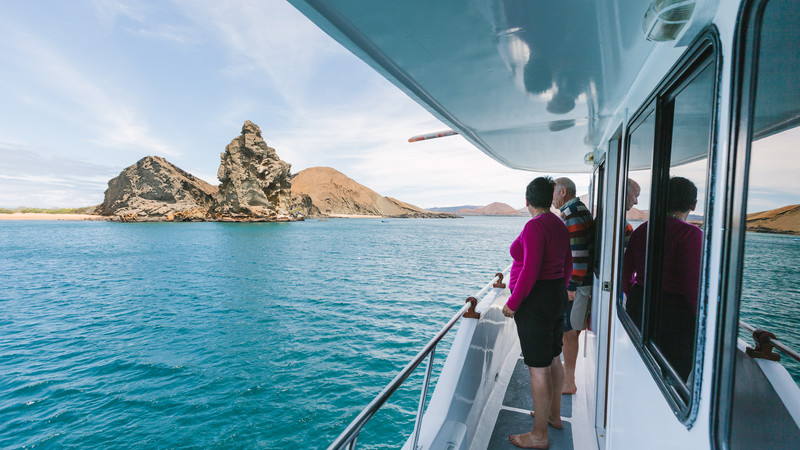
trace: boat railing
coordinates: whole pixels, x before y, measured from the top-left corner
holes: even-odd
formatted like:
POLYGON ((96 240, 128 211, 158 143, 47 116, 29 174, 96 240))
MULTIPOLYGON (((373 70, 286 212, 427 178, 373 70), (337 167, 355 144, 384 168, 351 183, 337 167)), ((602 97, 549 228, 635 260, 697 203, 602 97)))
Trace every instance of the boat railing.
POLYGON ((747 353, 749 356, 776 361, 780 361, 780 355, 774 352, 773 348, 777 349, 787 356, 800 363, 800 353, 792 349, 780 342, 774 334, 768 331, 762 329, 758 329, 740 319, 739 326, 751 333, 755 341, 755 348, 747 347, 747 353))
POLYGON ((399 373, 395 377, 362 411, 333 442, 327 450, 342 449, 354 449, 359 434, 365 425, 415 370, 427 356, 428 359, 419 404, 414 431, 414 439, 412 448, 416 448, 418 440, 434 363, 435 351, 438 344, 462 317, 479 319, 481 314, 475 311, 479 298, 493 287, 504 288, 503 279, 503 273, 507 273, 510 268, 510 264, 503 272, 496 273, 492 280, 475 294, 467 298, 465 304, 447 323, 399 373))

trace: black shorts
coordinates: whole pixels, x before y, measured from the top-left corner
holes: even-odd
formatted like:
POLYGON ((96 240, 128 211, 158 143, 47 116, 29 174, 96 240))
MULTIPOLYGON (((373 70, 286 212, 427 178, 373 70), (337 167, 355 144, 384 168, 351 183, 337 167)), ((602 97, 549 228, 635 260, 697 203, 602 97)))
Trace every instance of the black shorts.
POLYGON ((515 321, 525 363, 528 367, 546 367, 550 365, 553 359, 561 354, 564 314, 568 299, 563 278, 554 280, 538 280, 533 287, 530 294, 523 300, 514 315, 515 321))

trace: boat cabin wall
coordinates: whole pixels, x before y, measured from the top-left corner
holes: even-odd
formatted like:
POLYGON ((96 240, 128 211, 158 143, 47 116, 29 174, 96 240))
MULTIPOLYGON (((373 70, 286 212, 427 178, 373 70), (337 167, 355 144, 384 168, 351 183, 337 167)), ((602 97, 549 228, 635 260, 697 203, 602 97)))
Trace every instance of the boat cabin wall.
MULTIPOLYGON (((779 381, 790 378, 784 366, 755 362, 736 347, 741 305, 745 304, 745 290, 765 289, 754 285, 746 270, 768 272, 749 263, 759 251, 745 242, 769 242, 749 232, 745 216, 767 208, 753 209, 765 186, 779 188, 787 192, 783 205, 792 202, 791 180, 774 177, 797 168, 796 158, 783 157, 780 169, 767 159, 784 142, 797 144, 795 128, 800 121, 800 100, 796 83, 800 35, 800 15, 792 3, 784 0, 752 1, 744 3, 721 1, 712 25, 704 31, 711 43, 711 64, 706 66, 700 35, 687 49, 657 47, 606 131, 609 142, 617 127, 624 129, 620 170, 608 166, 605 187, 620 194, 614 203, 603 205, 605 236, 619 252, 602 258, 601 277, 595 289, 596 308, 613 308, 609 370, 608 422, 605 430, 599 420, 598 433, 605 435, 608 448, 646 448, 656 441, 662 447, 710 448, 723 447, 750 448, 768 437, 779 447, 800 435, 794 404, 800 392, 795 382, 779 381), (688 359, 667 352, 658 328, 664 319, 662 293, 668 276, 654 269, 667 260, 669 212, 670 177, 677 175, 689 178, 698 186, 698 213, 682 220, 698 224, 702 233, 697 304, 693 324, 691 350, 682 352, 688 359), (624 288, 627 253, 639 243, 625 234, 624 188, 628 177, 638 178, 642 185, 639 208, 645 210, 649 229, 645 228, 646 264, 641 270, 652 278, 642 280, 644 307, 634 313, 629 307, 633 292, 624 288), (692 127, 708 118, 685 112, 707 110, 710 118, 709 139, 692 141, 692 127), (752 397, 773 399, 758 413, 770 415, 766 427, 756 428, 752 397), (701 160, 685 153, 686 142, 705 148, 701 160), (611 282, 611 303, 604 302, 601 285, 611 282), (767 167, 772 167, 772 184, 758 184, 767 167), (707 89, 695 89, 697 96, 685 96, 705 80, 712 80, 707 89), (648 148, 644 165, 639 157, 648 148), (771 431, 777 422, 787 424, 771 431)), ((608 160, 617 149, 609 144, 595 153, 595 161, 608 160)), ((598 371, 598 403, 603 401, 600 390, 602 373, 598 371)), ((599 366, 604 352, 597 352, 599 366)), ((604 338, 598 334, 598 349, 604 338)))

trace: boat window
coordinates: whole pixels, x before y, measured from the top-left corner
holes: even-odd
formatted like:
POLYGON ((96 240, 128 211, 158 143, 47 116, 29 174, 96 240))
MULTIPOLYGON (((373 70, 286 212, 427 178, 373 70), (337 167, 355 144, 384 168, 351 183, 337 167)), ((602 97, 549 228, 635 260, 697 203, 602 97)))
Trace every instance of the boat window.
POLYGON ((753 32, 756 36, 748 36, 738 71, 743 85, 755 86, 753 91, 745 90, 741 99, 739 125, 750 138, 739 142, 735 155, 745 164, 738 164, 733 180, 746 180, 733 185, 733 207, 742 213, 732 216, 731 263, 723 311, 724 333, 722 339, 728 352, 722 355, 717 383, 720 387, 716 392, 718 408, 718 442, 726 448, 793 448, 800 439, 800 405, 795 399, 800 398, 800 364, 790 356, 791 351, 800 352, 800 290, 797 286, 797 270, 800 253, 800 161, 796 154, 800 143, 800 31, 800 13, 794 0, 772 0, 768 2, 752 2, 743 11, 742 32, 753 32), (764 330, 775 336, 775 340, 787 348, 758 355, 746 349, 756 347, 752 329, 764 330))
POLYGON ((619 314, 622 322, 675 413, 687 426, 692 419, 693 393, 699 389, 698 376, 698 327, 702 323, 704 248, 708 241, 706 211, 710 210, 708 193, 712 190, 709 157, 713 148, 713 127, 716 105, 716 64, 715 41, 711 32, 707 33, 687 51, 686 55, 660 86, 643 109, 635 117, 629 132, 626 210, 621 277, 619 314))
POLYGON ((629 148, 629 172, 626 184, 625 201, 626 219, 624 223, 624 245, 626 250, 623 257, 622 305, 637 330, 641 332, 645 278, 645 269, 647 245, 647 233, 645 228, 639 229, 647 220, 649 211, 652 172, 650 168, 653 160, 655 135, 655 112, 651 109, 631 131, 628 138, 629 148), (641 241, 636 251, 626 251, 632 235, 641 241))
MULTIPOLYGON (((605 183, 606 159, 605 156, 597 165, 592 176, 591 201, 592 215, 594 219, 595 234, 594 243, 595 246, 593 254, 594 261, 593 265, 595 278, 599 278, 600 274, 600 248, 602 244, 603 212, 603 206, 605 191, 604 189, 605 183)), ((609 146, 609 150, 617 151, 620 142, 619 137, 610 141, 609 146)))
MULTIPOLYGON (((714 104, 714 67, 708 64, 682 89, 663 106, 665 111, 672 110, 672 123, 669 170, 661 179, 659 185, 665 187, 665 207, 661 208, 665 217, 661 230, 656 230, 661 248, 653 267, 659 267, 658 279, 652 286, 650 301, 650 333, 653 352, 662 367, 672 369, 668 372, 670 380, 688 385, 694 361, 701 273, 705 201, 707 188, 708 156, 711 139, 711 121, 714 104)), ((686 396, 688 402, 688 389, 678 389, 686 396)))

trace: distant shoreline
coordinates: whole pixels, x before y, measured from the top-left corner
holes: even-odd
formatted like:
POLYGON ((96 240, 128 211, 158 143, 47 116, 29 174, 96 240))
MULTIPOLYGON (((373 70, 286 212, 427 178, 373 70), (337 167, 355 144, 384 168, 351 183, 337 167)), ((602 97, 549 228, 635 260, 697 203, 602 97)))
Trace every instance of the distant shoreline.
POLYGON ((52 214, 48 213, 0 213, 0 220, 48 220, 71 221, 108 221, 110 217, 98 215, 86 214, 60 214, 56 213, 52 214))
MULTIPOLYGON (((90 214, 75 214, 53 213, 0 213, 0 221, 5 220, 20 220, 24 221, 37 220, 81 221, 114 221, 112 216, 105 216, 90 214)), ((324 219, 381 219, 398 218, 390 216, 366 215, 344 214, 335 214, 333 215, 307 218, 307 220, 324 219)), ((157 220, 151 222, 174 222, 166 220, 157 220)))

